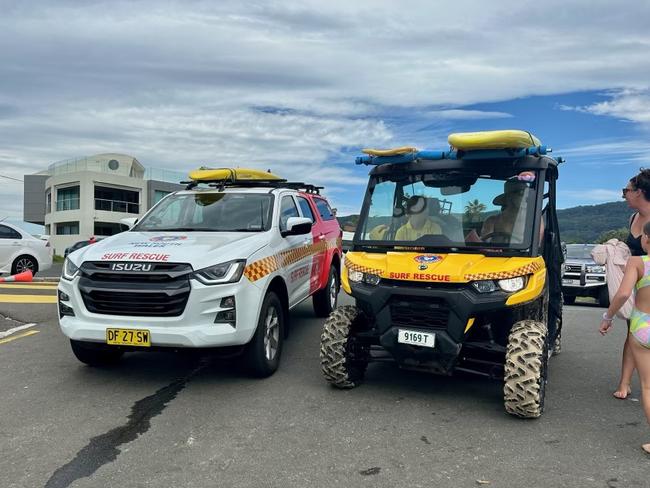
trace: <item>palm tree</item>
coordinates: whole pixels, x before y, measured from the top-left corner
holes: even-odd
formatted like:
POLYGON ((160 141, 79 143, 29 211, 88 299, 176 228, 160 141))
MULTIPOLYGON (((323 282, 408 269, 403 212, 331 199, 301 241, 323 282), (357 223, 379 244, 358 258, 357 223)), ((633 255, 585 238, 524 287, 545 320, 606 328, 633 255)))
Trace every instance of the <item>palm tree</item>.
POLYGON ((486 205, 482 203, 477 199, 473 199, 475 200, 469 202, 465 207, 465 215, 469 218, 470 222, 474 222, 479 215, 486 210, 486 205))

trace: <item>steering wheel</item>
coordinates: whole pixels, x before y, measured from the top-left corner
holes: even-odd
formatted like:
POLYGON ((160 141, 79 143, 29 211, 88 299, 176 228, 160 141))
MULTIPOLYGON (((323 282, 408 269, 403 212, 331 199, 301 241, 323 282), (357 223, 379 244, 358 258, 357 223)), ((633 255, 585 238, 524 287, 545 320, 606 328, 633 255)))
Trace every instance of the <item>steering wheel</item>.
POLYGON ((489 241, 490 243, 495 242, 503 242, 507 243, 509 242, 511 238, 511 234, 506 232, 499 231, 495 231, 487 234, 485 236, 481 236, 481 239, 486 242, 489 241), (494 241, 492 239, 497 236, 500 237, 505 237, 505 240, 501 241, 500 240, 494 241))

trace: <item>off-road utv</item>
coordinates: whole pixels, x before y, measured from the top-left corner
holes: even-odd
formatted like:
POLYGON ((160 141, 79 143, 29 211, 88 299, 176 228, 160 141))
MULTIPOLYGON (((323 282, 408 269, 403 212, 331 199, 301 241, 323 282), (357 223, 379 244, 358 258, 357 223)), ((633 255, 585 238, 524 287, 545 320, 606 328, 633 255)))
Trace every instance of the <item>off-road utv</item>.
POLYGON ((506 412, 523 418, 536 418, 543 412, 548 361, 553 352, 559 352, 561 327, 561 264, 563 260, 556 214, 556 183, 560 158, 546 157, 547 149, 540 145, 500 149, 486 144, 489 149, 422 151, 411 148, 383 151, 364 151, 368 155, 357 158, 357 164, 373 165, 352 247, 345 257, 341 280, 344 290, 356 299, 356 305, 336 308, 323 325, 320 354, 322 371, 328 382, 341 389, 359 386, 370 361, 394 361, 402 368, 448 375, 458 371, 475 373, 503 381, 506 412))

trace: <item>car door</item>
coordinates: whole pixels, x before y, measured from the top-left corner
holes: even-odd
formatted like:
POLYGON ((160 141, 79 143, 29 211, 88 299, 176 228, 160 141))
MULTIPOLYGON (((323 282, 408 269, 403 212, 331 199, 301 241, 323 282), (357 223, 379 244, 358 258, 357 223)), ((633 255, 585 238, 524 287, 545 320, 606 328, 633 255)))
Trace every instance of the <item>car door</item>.
MULTIPOLYGON (((309 296, 311 267, 311 253, 312 237, 310 233, 283 237, 280 254, 281 270, 286 282, 289 296, 289 305, 292 306, 309 296)), ((291 217, 301 217, 293 195, 286 194, 281 197, 279 217, 279 228, 280 232, 287 230, 287 220, 291 217)))
POLYGON ((312 253, 312 267, 310 277, 310 288, 309 293, 312 294, 319 290, 323 286, 322 281, 323 271, 326 260, 327 247, 322 225, 322 221, 317 217, 313 206, 309 201, 308 197, 299 195, 295 198, 298 202, 302 216, 310 219, 313 224, 311 235, 313 240, 312 253))
POLYGON ((9 273, 13 258, 20 248, 22 236, 14 229, 6 225, 0 224, 0 268, 9 273))
POLYGON ((318 224, 318 233, 314 233, 315 239, 318 238, 322 244, 323 251, 322 260, 323 271, 321 275, 320 287, 326 286, 329 274, 329 267, 334 249, 337 245, 339 238, 341 238, 341 229, 334 213, 325 199, 314 195, 313 200, 321 222, 318 224))

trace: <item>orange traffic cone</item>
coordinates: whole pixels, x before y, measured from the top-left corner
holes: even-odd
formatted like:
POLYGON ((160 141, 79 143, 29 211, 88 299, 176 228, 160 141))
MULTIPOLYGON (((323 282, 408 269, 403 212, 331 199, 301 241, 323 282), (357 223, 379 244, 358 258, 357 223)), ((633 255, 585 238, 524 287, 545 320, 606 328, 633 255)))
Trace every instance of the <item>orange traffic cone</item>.
POLYGON ((33 274, 31 270, 29 270, 10 276, 6 278, 0 278, 0 282, 32 282, 33 278, 33 274))

